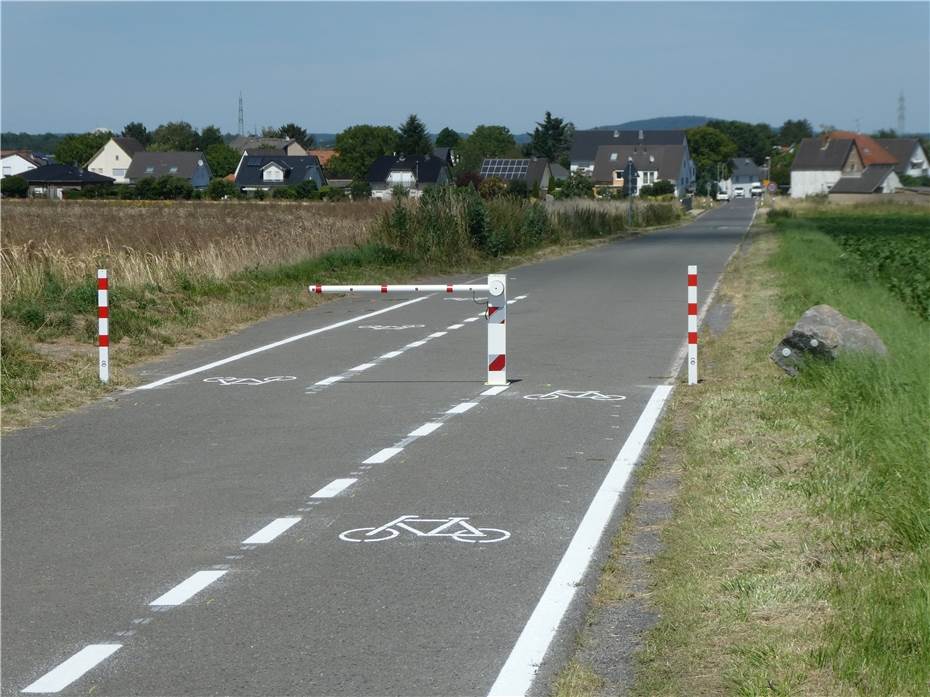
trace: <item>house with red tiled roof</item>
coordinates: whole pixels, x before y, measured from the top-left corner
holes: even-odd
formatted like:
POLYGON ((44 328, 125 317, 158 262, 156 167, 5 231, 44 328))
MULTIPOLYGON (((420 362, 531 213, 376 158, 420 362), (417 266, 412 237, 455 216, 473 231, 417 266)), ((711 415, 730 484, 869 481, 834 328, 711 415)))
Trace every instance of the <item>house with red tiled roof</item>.
POLYGON ((791 170, 791 198, 797 198, 834 193, 855 194, 892 193, 902 185, 894 169, 898 163, 897 158, 880 145, 875 139, 864 134, 846 131, 835 131, 815 138, 804 138, 799 145, 791 170))
POLYGON ((897 165, 896 157, 882 147, 877 140, 865 134, 848 131, 834 131, 829 134, 829 139, 850 139, 855 142, 861 156, 863 165, 866 167, 873 165, 897 165))
POLYGON ((334 149, 312 149, 307 151, 307 154, 313 156, 317 157, 322 167, 326 168, 329 162, 338 152, 334 149))

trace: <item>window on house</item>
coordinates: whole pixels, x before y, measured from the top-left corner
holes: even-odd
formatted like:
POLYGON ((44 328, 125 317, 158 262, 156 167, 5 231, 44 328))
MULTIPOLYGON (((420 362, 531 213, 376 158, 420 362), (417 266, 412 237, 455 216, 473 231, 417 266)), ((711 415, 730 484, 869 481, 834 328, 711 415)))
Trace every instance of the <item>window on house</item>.
POLYGON ((145 168, 145 173, 148 174, 154 173, 154 166, 149 166, 145 168))
POLYGON ((119 156, 117 153, 115 156, 115 160, 117 161, 119 160, 119 156))
POLYGON ((112 171, 112 176, 115 178, 120 178, 125 177, 126 172, 126 168, 120 169, 116 169, 115 167, 112 171))
POLYGON ((176 172, 177 174, 178 168, 177 166, 173 166, 169 168, 169 173, 171 174, 175 174, 176 172))
POLYGON ((8 175, 12 174, 12 169, 11 165, 4 165, 2 168, 2 172, 4 175, 8 175))
POLYGON ((618 157, 618 153, 611 153, 610 156, 610 160, 613 161, 617 161, 618 157))
POLYGON ((283 170, 279 169, 276 167, 270 167, 263 172, 263 181, 268 182, 283 182, 283 170))

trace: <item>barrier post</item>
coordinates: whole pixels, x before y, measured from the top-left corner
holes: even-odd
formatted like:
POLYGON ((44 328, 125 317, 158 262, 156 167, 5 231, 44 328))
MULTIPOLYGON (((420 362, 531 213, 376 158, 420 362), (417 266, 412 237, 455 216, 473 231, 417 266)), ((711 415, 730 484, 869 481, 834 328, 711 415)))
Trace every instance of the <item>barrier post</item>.
POLYGON ((109 366, 108 353, 109 341, 108 320, 109 316, 108 309, 108 274, 106 269, 98 269, 97 274, 98 300, 98 360, 99 380, 105 384, 109 382, 109 366))
POLYGON ((490 274, 488 278, 488 307, 487 311, 488 333, 488 362, 487 385, 507 385, 506 356, 506 324, 507 302, 506 284, 507 280, 505 274, 490 274))
POLYGON ((698 279, 696 265, 689 265, 687 282, 688 305, 688 385, 698 384, 698 366, 697 361, 698 345, 698 333, 697 329, 698 313, 697 289, 698 279))

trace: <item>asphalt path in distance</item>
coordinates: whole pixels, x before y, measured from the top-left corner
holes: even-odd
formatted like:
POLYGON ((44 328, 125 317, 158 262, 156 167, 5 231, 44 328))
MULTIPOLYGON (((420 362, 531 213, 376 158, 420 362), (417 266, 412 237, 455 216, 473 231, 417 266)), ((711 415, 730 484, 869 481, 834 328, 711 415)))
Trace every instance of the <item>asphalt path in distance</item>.
MULTIPOLYGON (((3 438, 2 549, 3 694, 17 694, 89 645, 119 645, 119 649, 62 687, 61 693, 107 695, 317 694, 322 695, 486 695, 512 650, 605 475, 657 385, 671 381, 670 368, 685 339, 685 267, 699 265, 701 303, 744 234, 753 212, 752 202, 735 201, 690 224, 508 271, 508 372, 513 384, 500 394, 484 395, 486 332, 479 304, 438 295, 400 307, 408 299, 349 298, 255 325, 233 336, 203 344, 145 369, 153 382, 291 336, 349 320, 347 324, 146 390, 135 390, 3 438), (424 533, 448 521, 464 520, 467 527, 507 531, 509 538, 493 543, 424 533), (176 607, 149 605, 198 572, 212 572, 216 579, 176 607), (350 542, 339 536, 349 530, 380 527, 403 516, 438 521, 393 527, 381 541, 350 542), (300 518, 266 544, 241 543, 280 518, 300 518), (355 480, 333 497, 312 498, 336 480, 355 480), (597 392, 615 399, 570 398, 559 393, 597 392), (380 463, 366 461, 392 447, 403 448, 380 463), (390 306, 400 306, 369 319, 354 319, 390 306)), ((584 602, 579 596, 554 643, 533 690, 539 693, 564 651, 584 602)))

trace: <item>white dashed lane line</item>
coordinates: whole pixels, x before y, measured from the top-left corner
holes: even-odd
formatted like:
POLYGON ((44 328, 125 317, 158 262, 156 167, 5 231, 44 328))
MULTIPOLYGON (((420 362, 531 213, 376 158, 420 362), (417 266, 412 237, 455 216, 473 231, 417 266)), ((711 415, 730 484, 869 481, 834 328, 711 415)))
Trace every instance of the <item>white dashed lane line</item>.
POLYGON ((92 644, 85 647, 21 691, 25 693, 53 693, 58 692, 79 678, 121 648, 122 644, 115 643, 111 644, 92 644))
POLYGON ((359 372, 367 370, 375 366, 375 363, 364 363, 357 366, 350 368, 350 371, 355 372, 359 372))
POLYGON ((389 447, 381 450, 370 457, 363 461, 363 464, 382 464, 403 450, 403 448, 397 447, 389 447))
POLYGON ((495 396, 500 394, 509 388, 509 385, 500 385, 489 388, 481 393, 482 396, 495 396))
POLYGON ((316 499, 323 498, 331 498, 339 494, 357 481, 357 478, 340 478, 333 481, 310 496, 312 498, 316 499))
POLYGON ((314 384, 318 385, 330 385, 341 380, 345 379, 345 377, 341 375, 336 376, 332 376, 321 380, 314 384))
POLYGON ((183 603, 204 589, 212 583, 227 573, 227 570, 205 570, 197 572, 149 604, 153 606, 176 606, 183 603))
POLYGON ((242 544, 266 544, 272 541, 302 519, 299 517, 284 517, 276 519, 248 538, 242 541, 242 544))
POLYGON ((411 437, 422 437, 430 434, 442 426, 442 423, 438 422, 429 422, 424 424, 408 434, 411 437))
POLYGON ((463 402, 449 409, 446 413, 449 414, 459 414, 464 413, 477 406, 477 402, 463 402))

